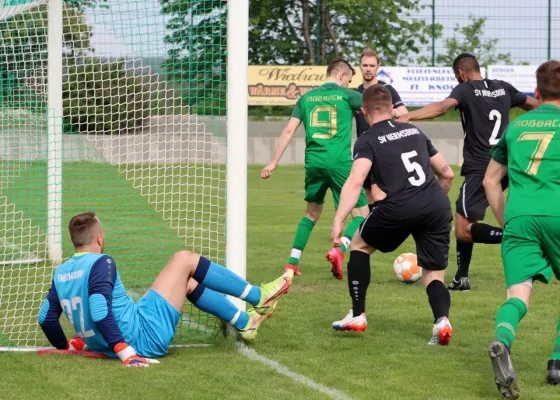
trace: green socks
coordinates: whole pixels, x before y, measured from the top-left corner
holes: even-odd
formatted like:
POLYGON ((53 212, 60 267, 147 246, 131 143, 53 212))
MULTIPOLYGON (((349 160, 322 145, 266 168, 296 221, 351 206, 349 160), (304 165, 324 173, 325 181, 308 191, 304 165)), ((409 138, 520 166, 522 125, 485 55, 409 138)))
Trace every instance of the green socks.
POLYGON ((299 265, 299 260, 304 249, 309 239, 312 230, 315 224, 313 221, 306 217, 303 217, 300 221, 297 228, 294 239, 290 256, 287 264, 295 265, 299 265))
POLYGON ((553 360, 560 360, 560 320, 558 321, 557 330, 557 335, 555 341, 554 347, 552 355, 550 359, 553 360))
POLYGON ((353 218, 352 222, 348 225, 343 234, 342 243, 339 248, 343 253, 347 250, 354 235, 360 225, 366 218, 360 216, 353 218))
MULTIPOLYGON (((500 308, 496 316, 496 340, 500 341, 510 348, 513 343, 518 325, 527 312, 527 308, 524 302, 517 298, 510 298, 500 308)), ((556 343, 560 350, 560 340, 557 336, 556 343)))

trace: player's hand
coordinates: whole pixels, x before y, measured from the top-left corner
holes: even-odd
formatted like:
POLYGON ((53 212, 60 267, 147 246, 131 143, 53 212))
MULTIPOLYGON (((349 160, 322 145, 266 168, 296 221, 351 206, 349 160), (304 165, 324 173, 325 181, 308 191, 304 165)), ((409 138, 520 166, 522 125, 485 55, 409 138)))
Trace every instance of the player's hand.
POLYGON ((277 166, 277 163, 275 162, 270 162, 261 172, 261 178, 264 179, 268 179, 272 174, 272 173, 277 166))
POLYGON ((84 341, 80 336, 75 336, 70 340, 68 341, 67 346, 67 350, 72 351, 83 351, 87 350, 87 346, 84 341))
POLYGON ((331 233, 331 240, 334 247, 337 247, 341 245, 341 239, 343 232, 343 223, 335 220, 333 226, 331 233))
POLYGON ((124 342, 122 342, 114 346, 113 350, 117 355, 122 362, 124 366, 129 367, 147 367, 153 363, 159 363, 159 361, 150 359, 143 357, 138 356, 135 351, 131 346, 124 342))
POLYGON ((404 114, 397 117, 396 121, 402 123, 409 123, 410 121, 410 119, 409 114, 404 114))

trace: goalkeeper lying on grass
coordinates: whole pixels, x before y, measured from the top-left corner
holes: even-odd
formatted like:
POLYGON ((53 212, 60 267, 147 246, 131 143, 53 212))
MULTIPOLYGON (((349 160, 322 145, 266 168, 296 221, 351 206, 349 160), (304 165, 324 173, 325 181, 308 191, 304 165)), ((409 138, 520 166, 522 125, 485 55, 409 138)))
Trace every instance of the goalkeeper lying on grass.
POLYGON ((111 357, 118 356, 126 366, 148 366, 149 359, 164 356, 175 334, 176 325, 181 316, 181 311, 186 298, 198 308, 218 317, 234 326, 245 340, 254 339, 261 324, 273 311, 279 297, 288 291, 294 271, 289 271, 273 282, 256 287, 222 266, 213 263, 202 256, 186 251, 179 251, 174 255, 155 280, 151 288, 137 304, 128 296, 118 273, 114 259, 104 253, 105 239, 101 222, 92 211, 73 217, 69 224, 70 236, 76 251, 73 257, 56 268, 50 290, 40 309, 38 321, 49 342, 58 349, 82 350, 83 346, 80 339, 74 339, 68 342, 59 321, 60 316, 63 311, 79 337, 83 339, 88 350, 99 352, 111 357), (246 312, 240 310, 221 293, 240 298, 253 306, 246 312))

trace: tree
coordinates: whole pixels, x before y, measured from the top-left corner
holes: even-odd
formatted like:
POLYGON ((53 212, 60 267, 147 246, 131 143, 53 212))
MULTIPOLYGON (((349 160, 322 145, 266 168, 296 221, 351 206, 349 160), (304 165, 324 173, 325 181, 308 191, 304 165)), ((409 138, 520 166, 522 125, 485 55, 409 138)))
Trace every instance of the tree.
MULTIPOLYGON (((3 103, 10 102, 27 102, 27 108, 32 104, 40 107, 43 102, 39 101, 46 90, 48 19, 47 5, 41 5, 0 22, 0 48, 2 52, 0 60, 0 99, 3 103)), ((82 11, 65 3, 63 10, 63 49, 65 57, 65 63, 71 62, 75 57, 83 56, 90 47, 90 29, 87 25, 82 11)))
MULTIPOLYGON (((142 126, 150 108, 150 98, 146 96, 150 83, 132 75, 127 69, 123 61, 109 62, 94 56, 94 50, 91 45, 91 29, 85 17, 85 8, 103 6, 107 0, 74 0, 63 3, 63 117, 65 126, 76 132, 89 133, 120 133, 142 126)), ((39 5, 0 22, 0 103, 0 107, 18 108, 41 114, 45 113, 47 97, 48 37, 48 14, 47 5, 39 5)))
POLYGON ((173 86, 177 87, 195 113, 200 114, 225 114, 226 72, 226 54, 224 50, 227 42, 226 25, 226 19, 227 15, 226 4, 223 0, 161 0, 163 13, 171 16, 166 26, 168 33, 165 37, 165 41, 170 47, 167 57, 162 66, 165 72, 165 78, 173 86))
POLYGON ((251 64, 315 64, 317 59, 322 64, 333 58, 341 55, 355 63, 359 59, 359 55, 366 46, 376 50, 387 64, 395 65, 412 61, 410 54, 420 52, 419 46, 428 44, 432 28, 423 20, 413 18, 413 14, 425 8, 419 0, 260 0, 250 2, 249 55, 251 64))
POLYGON ((500 39, 483 39, 486 17, 477 18, 471 15, 469 17, 470 23, 461 27, 458 23, 454 29, 455 35, 444 40, 445 53, 436 55, 436 61, 438 65, 451 66, 455 58, 462 53, 470 53, 476 56, 480 65, 486 67, 489 65, 501 63, 508 64, 513 64, 510 53, 501 53, 497 51, 496 47, 500 39))

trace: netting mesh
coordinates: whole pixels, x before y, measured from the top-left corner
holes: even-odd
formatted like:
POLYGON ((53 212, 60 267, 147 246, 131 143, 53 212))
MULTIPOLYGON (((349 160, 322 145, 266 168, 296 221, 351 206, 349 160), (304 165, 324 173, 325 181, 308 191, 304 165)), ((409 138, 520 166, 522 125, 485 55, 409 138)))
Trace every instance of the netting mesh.
MULTIPOLYGON (((49 118, 48 87, 48 1, 0 0, 0 346, 39 346, 47 344, 37 324, 38 310, 51 281, 55 263, 49 259, 48 236, 54 208, 61 210, 62 238, 57 239, 66 260, 74 252, 65 226, 73 215, 93 209, 103 221, 107 241, 106 252, 115 258, 124 285, 134 299, 141 297, 174 252, 186 248, 223 263, 225 243, 225 57, 226 46, 225 1, 178 0, 170 1, 147 0, 71 1, 63 3, 62 118, 49 118), (62 130, 60 153, 49 152, 49 125, 61 120, 53 131, 62 130), (61 204, 49 200, 49 189, 62 193, 61 204), (53 153, 62 160, 62 170, 52 168, 53 153), (53 185, 52 174, 61 174, 61 183, 53 185)), ((193 308, 187 302, 175 339, 176 344, 210 341, 218 330, 217 320, 193 308)))

